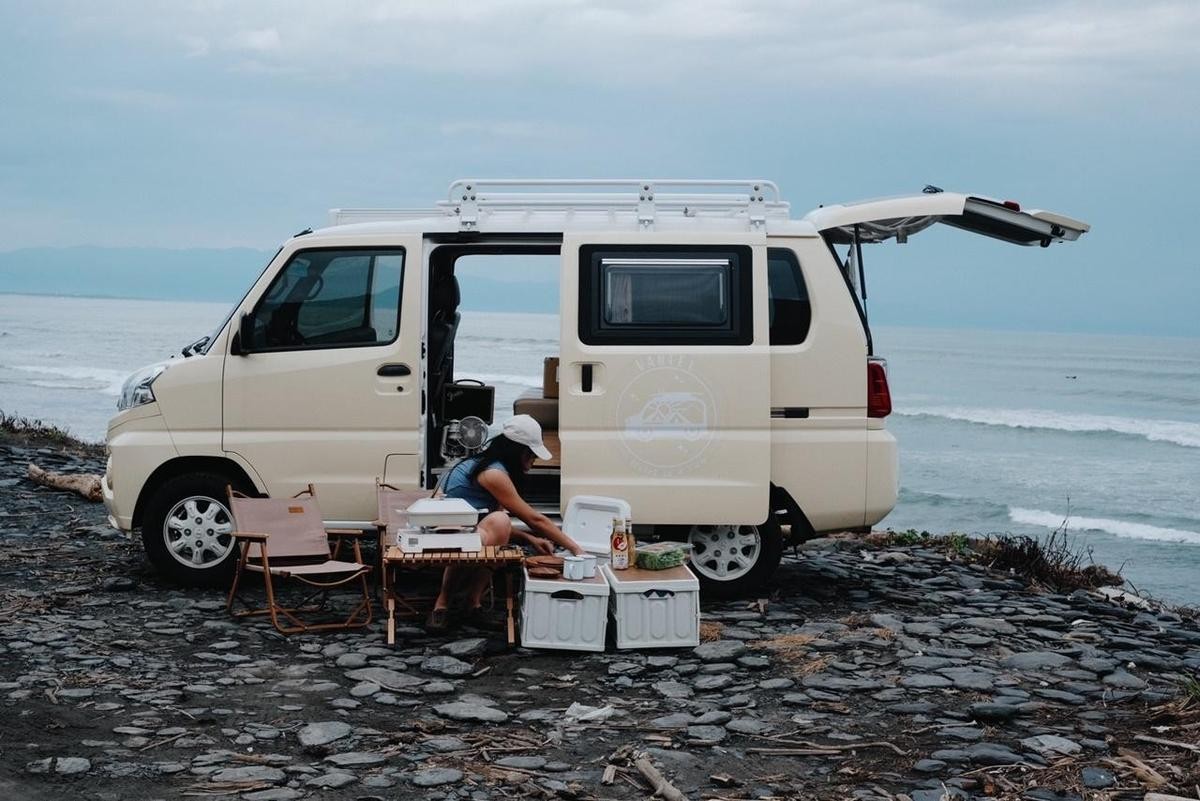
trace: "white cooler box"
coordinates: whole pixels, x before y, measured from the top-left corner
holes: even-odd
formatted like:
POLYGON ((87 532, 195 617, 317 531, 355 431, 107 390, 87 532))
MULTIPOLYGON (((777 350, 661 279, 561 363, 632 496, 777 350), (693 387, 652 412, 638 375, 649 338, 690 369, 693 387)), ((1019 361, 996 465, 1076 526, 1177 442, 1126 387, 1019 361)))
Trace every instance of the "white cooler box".
POLYGON ((614 570, 607 564, 599 569, 608 580, 611 592, 610 601, 614 619, 616 645, 618 649, 685 647, 699 646, 700 603, 698 580, 686 566, 654 571, 640 569, 614 570))
POLYGON ((609 586, 598 569, 594 577, 577 581, 531 578, 526 569, 521 607, 520 645, 529 648, 557 649, 599 652, 605 650, 609 599, 609 586))

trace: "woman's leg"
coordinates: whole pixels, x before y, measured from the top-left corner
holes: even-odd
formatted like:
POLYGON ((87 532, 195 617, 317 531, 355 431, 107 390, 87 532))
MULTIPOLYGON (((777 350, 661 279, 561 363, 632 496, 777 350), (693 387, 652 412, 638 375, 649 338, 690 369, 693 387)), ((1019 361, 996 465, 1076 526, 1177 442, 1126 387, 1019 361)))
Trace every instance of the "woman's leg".
MULTIPOLYGON (((444 571, 441 588, 434 605, 435 609, 448 609, 450 596, 463 582, 462 574, 473 571, 481 574, 468 579, 468 608, 477 607, 491 577, 491 571, 486 569, 448 568, 444 571)), ((476 527, 483 545, 503 545, 508 543, 512 532, 511 520, 506 512, 493 512, 485 517, 476 527)))
MULTIPOLYGON (((501 511, 488 514, 479 524, 477 528, 484 546, 498 546, 507 544, 510 540, 512 535, 512 526, 510 517, 506 512, 501 511)), ((489 568, 476 568, 477 575, 472 580, 468 587, 467 608, 472 609, 480 606, 483 596, 491 582, 492 572, 489 568)))

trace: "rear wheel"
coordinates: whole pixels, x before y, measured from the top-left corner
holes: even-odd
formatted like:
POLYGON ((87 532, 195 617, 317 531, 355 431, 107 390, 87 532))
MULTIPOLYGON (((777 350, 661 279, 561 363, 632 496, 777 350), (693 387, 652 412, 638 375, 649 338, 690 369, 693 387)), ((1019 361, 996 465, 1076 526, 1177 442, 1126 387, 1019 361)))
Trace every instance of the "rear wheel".
POLYGON ((782 536, 779 525, 773 518, 760 525, 692 525, 687 538, 692 547, 691 566, 700 580, 703 591, 712 596, 727 598, 743 596, 760 590, 770 578, 779 564, 782 553, 782 536))
POLYGON ((192 473, 173 478, 165 482, 148 501, 141 529, 143 544, 150 561, 162 575, 179 584, 209 586, 227 584, 230 580, 237 556, 233 519, 228 507, 226 488, 231 482, 227 477, 210 473, 192 473))

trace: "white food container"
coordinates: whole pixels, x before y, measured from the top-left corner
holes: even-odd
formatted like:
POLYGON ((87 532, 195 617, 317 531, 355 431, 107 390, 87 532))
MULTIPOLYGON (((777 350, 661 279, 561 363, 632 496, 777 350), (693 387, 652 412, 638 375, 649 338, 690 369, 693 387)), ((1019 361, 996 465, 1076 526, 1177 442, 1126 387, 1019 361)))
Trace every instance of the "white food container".
POLYGON ((464 499, 458 498, 422 498, 412 503, 403 513, 407 515, 409 525, 413 527, 473 526, 478 523, 481 512, 464 499))
POLYGON ((638 569, 615 570, 604 564, 599 571, 610 583, 610 604, 613 614, 617 649, 692 647, 699 645, 700 606, 699 601, 699 582, 686 565, 658 571, 638 569))
POLYGON ((520 642, 522 646, 529 648, 603 652, 606 642, 609 599, 609 585, 603 576, 598 573, 593 577, 580 580, 547 579, 531 578, 526 568, 521 610, 520 642))

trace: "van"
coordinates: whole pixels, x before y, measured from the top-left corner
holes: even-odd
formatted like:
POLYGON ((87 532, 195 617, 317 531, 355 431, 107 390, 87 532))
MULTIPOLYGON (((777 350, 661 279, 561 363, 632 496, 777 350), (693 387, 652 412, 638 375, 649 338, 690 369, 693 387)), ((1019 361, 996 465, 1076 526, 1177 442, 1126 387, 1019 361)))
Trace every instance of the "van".
POLYGON ((938 223, 1022 246, 1077 240, 1090 226, 1071 218, 999 200, 929 188, 913 196, 821 207, 796 220, 771 181, 459 180, 432 209, 333 210, 331 226, 289 238, 220 326, 173 358, 130 376, 108 428, 104 500, 113 526, 140 533, 149 559, 171 579, 194 584, 224 580, 236 555, 225 488, 283 497, 314 483, 330 527, 374 526, 376 480, 400 487, 431 489, 453 461, 478 449, 490 424, 520 410, 538 416, 556 458, 534 464, 525 493, 544 512, 557 515, 575 495, 615 496, 630 502, 639 538, 683 538, 693 545, 693 565, 708 592, 730 596, 757 588, 774 572, 785 544, 828 531, 865 529, 885 518, 898 494, 897 443, 884 424, 891 409, 885 362, 876 354, 864 309, 863 246, 908 237, 938 223), (559 280, 559 333, 540 391, 495 409, 494 386, 455 366, 455 340, 461 321, 462 260, 481 255, 551 259, 559 280))

